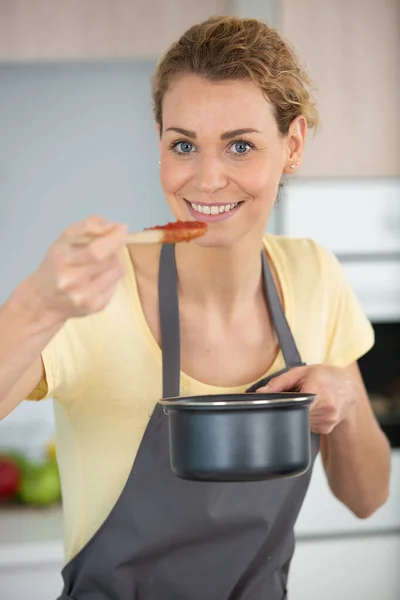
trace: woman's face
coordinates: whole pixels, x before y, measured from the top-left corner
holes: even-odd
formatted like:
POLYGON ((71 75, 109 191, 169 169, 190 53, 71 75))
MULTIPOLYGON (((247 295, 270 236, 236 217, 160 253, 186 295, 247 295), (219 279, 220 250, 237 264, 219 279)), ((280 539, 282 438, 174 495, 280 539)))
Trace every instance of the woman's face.
POLYGON ((291 165, 299 161, 306 129, 305 121, 301 116, 292 125, 288 136, 284 137, 279 133, 272 109, 259 88, 252 81, 236 81, 210 82, 198 76, 186 75, 178 79, 165 96, 163 106, 163 129, 160 141, 160 171, 161 183, 168 203, 176 219, 206 221, 208 225, 207 234, 195 241, 200 245, 207 246, 229 245, 247 235, 262 236, 272 207, 277 196, 278 186, 284 172, 292 172, 291 165))

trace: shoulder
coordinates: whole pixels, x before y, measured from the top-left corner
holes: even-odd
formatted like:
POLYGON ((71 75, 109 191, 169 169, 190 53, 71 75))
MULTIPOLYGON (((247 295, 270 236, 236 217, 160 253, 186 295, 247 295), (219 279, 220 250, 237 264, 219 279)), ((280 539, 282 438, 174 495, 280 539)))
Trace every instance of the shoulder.
POLYGON ((286 288, 298 310, 310 312, 311 302, 314 310, 326 316, 327 312, 333 315, 338 309, 338 305, 345 299, 350 300, 354 305, 355 295, 348 281, 344 270, 338 259, 333 252, 309 238, 296 238, 287 236, 266 234, 265 239, 265 246, 275 267, 282 285, 286 288))
POLYGON ((339 262, 333 252, 322 246, 310 238, 298 238, 281 235, 266 234, 264 237, 264 242, 272 260, 280 271, 282 276, 289 279, 294 280, 300 279, 304 284, 309 283, 315 284, 324 280, 329 280, 336 274, 341 273, 341 267, 339 262))
POLYGON ((341 367, 351 364, 371 348, 374 341, 373 329, 356 295, 347 279, 345 272, 334 253, 311 239, 296 238, 266 234, 265 245, 284 285, 293 307, 293 319, 297 326, 296 331, 304 359, 308 364, 322 362, 341 367))
POLYGON ((123 249, 122 260, 125 267, 126 276, 129 277, 129 273, 133 271, 138 282, 147 281, 151 281, 153 282, 157 280, 161 248, 161 245, 155 244, 131 245, 123 249))

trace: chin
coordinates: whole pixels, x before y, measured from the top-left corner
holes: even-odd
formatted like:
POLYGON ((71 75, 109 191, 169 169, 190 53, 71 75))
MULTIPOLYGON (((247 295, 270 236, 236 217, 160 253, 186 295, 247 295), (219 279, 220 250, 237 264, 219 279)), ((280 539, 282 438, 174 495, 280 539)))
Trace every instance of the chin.
POLYGON ((209 229, 205 235, 193 241, 197 245, 204 248, 214 248, 231 247, 238 243, 249 233, 245 232, 241 234, 230 231, 217 231, 209 229))
POLYGON ((213 235, 205 234, 202 238, 198 238, 192 242, 203 248, 215 248, 228 247, 235 243, 231 240, 227 240, 227 236, 217 235, 213 235))

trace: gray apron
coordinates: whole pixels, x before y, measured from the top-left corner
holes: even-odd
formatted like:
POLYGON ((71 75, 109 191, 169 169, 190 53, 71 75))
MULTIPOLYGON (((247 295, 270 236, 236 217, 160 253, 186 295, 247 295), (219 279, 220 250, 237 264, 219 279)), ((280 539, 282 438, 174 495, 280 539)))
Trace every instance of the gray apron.
MULTIPOLYGON (((287 575, 294 547, 293 528, 309 484, 312 468, 302 476, 258 482, 199 482, 180 479, 171 472, 169 461, 168 421, 161 406, 157 404, 146 429, 125 487, 111 512, 99 529, 83 548, 63 569, 64 590, 59 600, 280 600, 287 598, 287 575)), ((164 245, 161 252, 159 276, 159 296, 163 365, 163 397, 180 396, 180 343, 177 280, 174 246, 164 245)), ((265 291, 287 370, 302 363, 282 308, 264 252, 262 260, 265 291)), ((318 453, 319 437, 312 434, 312 461, 318 453)), ((265 384, 269 377, 252 386, 250 392, 265 384)))

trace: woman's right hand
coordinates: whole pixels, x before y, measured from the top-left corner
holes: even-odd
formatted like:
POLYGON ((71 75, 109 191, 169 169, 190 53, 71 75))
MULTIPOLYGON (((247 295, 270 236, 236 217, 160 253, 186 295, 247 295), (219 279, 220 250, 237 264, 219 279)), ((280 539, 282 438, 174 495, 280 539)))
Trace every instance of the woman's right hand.
POLYGON ((124 270, 120 260, 120 251, 124 244, 127 231, 127 225, 110 222, 98 216, 93 216, 66 229, 47 252, 44 259, 38 268, 29 278, 33 287, 34 303, 39 302, 41 310, 53 315, 61 321, 98 312, 109 303, 119 281, 124 276, 124 270), (87 245, 74 245, 74 238, 81 236, 94 237, 87 245))

